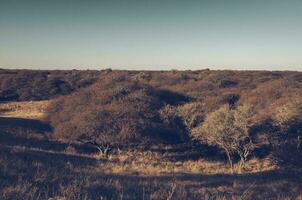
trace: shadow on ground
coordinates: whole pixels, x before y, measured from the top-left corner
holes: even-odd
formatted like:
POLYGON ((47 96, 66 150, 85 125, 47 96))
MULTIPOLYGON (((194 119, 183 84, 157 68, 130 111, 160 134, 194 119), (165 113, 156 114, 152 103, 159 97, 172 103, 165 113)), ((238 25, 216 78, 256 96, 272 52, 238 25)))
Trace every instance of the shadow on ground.
POLYGON ((17 128, 25 130, 29 130, 42 133, 49 132, 53 131, 52 130, 52 127, 47 123, 39 120, 31 119, 18 118, 10 117, 0 117, 0 127, 2 130, 11 129, 15 129, 17 128))

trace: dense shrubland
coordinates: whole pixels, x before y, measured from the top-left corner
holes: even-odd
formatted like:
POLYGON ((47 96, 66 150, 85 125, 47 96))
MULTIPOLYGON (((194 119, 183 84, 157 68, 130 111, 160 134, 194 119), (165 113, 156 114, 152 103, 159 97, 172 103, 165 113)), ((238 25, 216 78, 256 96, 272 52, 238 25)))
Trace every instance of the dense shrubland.
POLYGON ((0 70, 0 92, 2 100, 31 100, 46 99, 59 96, 50 107, 49 120, 54 129, 53 137, 70 141, 74 140, 91 141, 103 144, 157 143, 181 143, 196 139, 196 133, 202 136, 200 142, 215 146, 223 151, 224 147, 217 143, 220 136, 226 137, 230 132, 229 139, 238 143, 229 150, 235 160, 239 158, 244 165, 245 160, 253 154, 253 150, 265 147, 273 151, 279 163, 287 157, 281 158, 286 152, 295 150, 298 157, 300 155, 301 125, 301 114, 299 106, 302 96, 302 73, 298 72, 239 71, 213 71, 209 70, 189 71, 116 71, 112 70, 96 71, 34 71, 0 70), (244 128, 239 130, 240 136, 238 141, 233 139, 238 132, 222 130, 218 135, 212 133, 220 123, 214 116, 219 112, 229 115, 231 119, 224 128, 238 128, 236 120, 241 122, 245 121, 244 128), (235 119, 239 111, 245 105, 252 105, 252 115, 235 119), (248 148, 248 153, 241 153, 248 148), (251 140, 254 144, 249 146, 251 140))
MULTIPOLYGON (((286 122, 280 122, 285 116, 278 118, 281 114, 285 115, 284 111, 277 115, 291 101, 301 101, 302 93, 302 74, 297 72, 229 71, 216 71, 203 70, 199 71, 138 72, 134 71, 107 71, 106 75, 100 76, 98 81, 94 85, 68 96, 59 98, 53 105, 50 120, 55 129, 54 136, 58 138, 72 139, 87 138, 91 140, 97 140, 101 143, 111 143, 154 142, 175 143, 184 142, 195 138, 197 132, 202 138, 201 142, 219 147, 229 155, 230 161, 239 156, 243 167, 247 158, 252 154, 252 150, 268 144, 270 149, 281 149, 280 144, 275 142, 280 140, 288 142, 298 141, 298 136, 301 123, 293 114, 289 116, 286 122), (220 137, 228 142, 228 148, 220 143, 220 137), (221 129, 217 130, 225 118, 229 119, 221 129), (295 136, 286 136, 280 134, 281 130, 286 135, 296 131, 295 136), (245 105, 251 105, 253 109, 244 110, 245 105)), ((285 111, 292 113, 292 109, 285 111)))
POLYGON ((81 88, 85 87, 92 84, 96 81, 97 77, 100 73, 99 71, 77 71, 79 70, 63 71, 59 70, 53 71, 43 71, 21 70, 8 70, 0 69, 0 101, 18 101, 39 100, 43 100, 55 97, 62 95, 66 95, 81 88))
POLYGON ((160 119, 158 110, 168 103, 175 104, 178 98, 182 101, 185 99, 179 94, 155 89, 145 84, 129 79, 122 74, 114 74, 104 78, 101 77, 99 82, 88 88, 82 90, 67 97, 62 97, 56 100, 50 111, 50 123, 55 127, 54 137, 59 138, 94 141, 96 140, 99 143, 116 143, 133 142, 131 143, 154 141, 152 142, 165 141, 178 141, 183 139, 178 135, 175 127, 165 125, 160 119))

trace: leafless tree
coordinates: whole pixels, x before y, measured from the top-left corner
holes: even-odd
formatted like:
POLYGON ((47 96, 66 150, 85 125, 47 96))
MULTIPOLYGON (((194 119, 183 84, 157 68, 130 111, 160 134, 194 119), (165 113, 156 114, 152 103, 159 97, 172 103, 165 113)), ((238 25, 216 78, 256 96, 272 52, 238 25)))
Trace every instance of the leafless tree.
POLYGON ((109 152, 110 152, 112 148, 109 144, 105 144, 99 143, 95 141, 91 142, 87 142, 97 148, 101 156, 105 156, 103 157, 108 158, 109 152))

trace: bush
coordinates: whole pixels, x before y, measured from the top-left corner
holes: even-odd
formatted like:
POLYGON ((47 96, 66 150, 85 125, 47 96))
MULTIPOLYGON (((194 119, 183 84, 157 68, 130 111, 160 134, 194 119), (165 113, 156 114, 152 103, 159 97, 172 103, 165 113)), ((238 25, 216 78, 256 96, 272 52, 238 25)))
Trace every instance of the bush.
POLYGON ((252 115, 252 108, 247 105, 239 106, 235 109, 231 109, 227 104, 219 109, 212 113, 207 116, 203 125, 198 127, 193 130, 192 135, 195 138, 203 142, 206 142, 211 145, 215 145, 223 149, 227 156, 232 170, 233 172, 233 158, 234 154, 239 155, 240 159, 240 166, 239 171, 243 168, 246 160, 249 155, 254 147, 252 140, 249 134, 249 121, 252 115))
POLYGON ((183 141, 187 141, 189 138, 189 134, 192 130, 203 122, 204 118, 204 112, 202 104, 199 102, 191 102, 193 103, 188 103, 181 105, 176 106, 168 105, 164 107, 164 108, 160 110, 160 114, 161 118, 164 123, 168 127, 172 128, 172 132, 177 132, 180 137, 181 135, 181 137, 183 141))
POLYGON ((164 106, 159 112, 160 113, 160 117, 164 125, 163 129, 164 129, 169 132, 173 133, 177 133, 177 136, 178 134, 180 140, 184 141, 188 140, 188 130, 185 123, 183 119, 179 114, 177 107, 169 105, 164 106))
POLYGON ((204 120, 204 107, 201 102, 190 102, 192 103, 187 103, 178 107, 178 113, 181 117, 188 130, 189 131, 190 131, 201 124, 204 120))
POLYGON ((287 165, 291 165, 302 166, 301 158, 302 154, 301 148, 302 138, 302 104, 301 100, 295 100, 288 103, 278 108, 273 117, 273 123, 274 129, 268 134, 268 138, 272 146, 273 150, 274 157, 279 164, 289 166, 287 165))
POLYGON ((224 79, 222 81, 221 79, 220 86, 220 87, 224 88, 233 87, 239 84, 238 83, 238 82, 234 80, 224 79))
POLYGON ((169 131, 169 128, 165 129, 165 125, 159 116, 159 111, 165 104, 162 98, 162 95, 158 95, 158 91, 151 87, 143 84, 123 78, 124 74, 113 74, 110 78, 106 77, 90 87, 65 97, 59 98, 52 106, 50 110, 49 120, 54 128, 54 137, 72 140, 80 139, 83 140, 95 140, 99 143, 128 143, 160 141, 165 142, 173 140, 175 141, 179 140, 178 133, 169 131))

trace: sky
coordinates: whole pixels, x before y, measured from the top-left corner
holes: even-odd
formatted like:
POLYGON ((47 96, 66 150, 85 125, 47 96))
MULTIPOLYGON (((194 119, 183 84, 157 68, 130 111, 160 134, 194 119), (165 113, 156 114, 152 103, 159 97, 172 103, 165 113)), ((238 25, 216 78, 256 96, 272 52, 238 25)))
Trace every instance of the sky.
POLYGON ((194 70, 207 68, 214 69, 257 70, 297 70, 302 71, 302 0, 157 0, 0 0, 0 68, 58 69, 97 69, 110 68, 114 69, 149 70, 189 69, 194 70))

